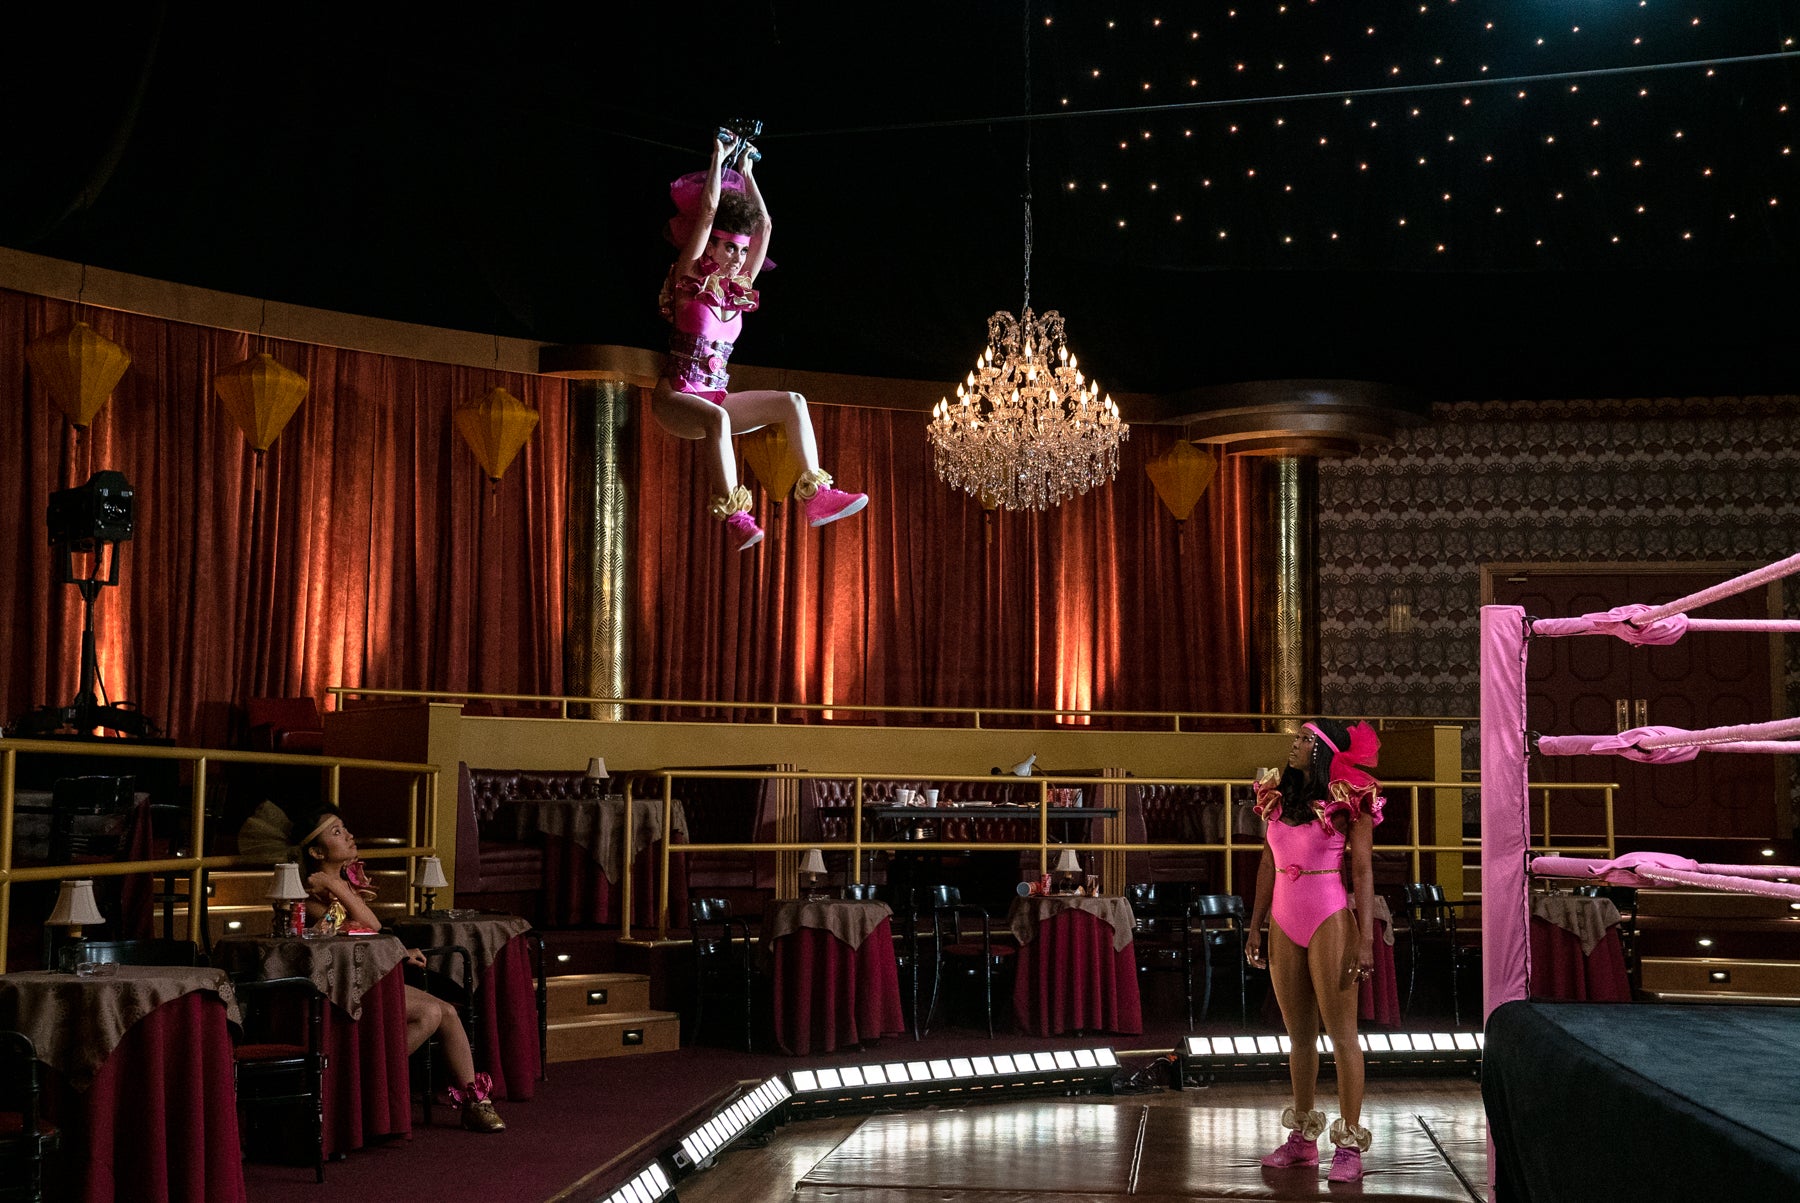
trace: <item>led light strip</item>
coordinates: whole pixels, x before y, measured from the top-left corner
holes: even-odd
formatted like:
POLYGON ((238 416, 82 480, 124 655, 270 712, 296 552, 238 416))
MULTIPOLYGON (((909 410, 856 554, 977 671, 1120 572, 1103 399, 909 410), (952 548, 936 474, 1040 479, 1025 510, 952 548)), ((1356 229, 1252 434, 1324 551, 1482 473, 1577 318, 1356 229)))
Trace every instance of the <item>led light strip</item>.
MULTIPOLYGON (((1358 1035, 1358 1044, 1365 1054, 1472 1053, 1485 1050, 1485 1033, 1460 1031, 1421 1033, 1367 1033, 1358 1035)), ((1270 1058, 1290 1054, 1292 1046, 1289 1036, 1257 1036, 1214 1037, 1192 1036, 1185 1038, 1184 1049, 1187 1056, 1197 1058, 1270 1058)), ((1320 1053, 1328 1055, 1334 1051, 1330 1036, 1320 1035, 1317 1046, 1320 1053)))
POLYGON ((791 1096, 791 1091, 780 1078, 770 1078, 748 1094, 742 1096, 683 1139, 676 1152, 677 1168, 688 1169, 698 1166, 739 1137, 791 1096))
POLYGON ((1112 1048, 1098 1048, 906 1062, 876 1063, 859 1066, 794 1071, 790 1076, 797 1102, 810 1094, 825 1094, 872 1086, 925 1084, 950 1085, 1045 1073, 1114 1070, 1119 1065, 1112 1048))
POLYGON ((672 1185, 659 1162, 653 1162, 635 1177, 606 1197, 605 1203, 656 1203, 670 1191, 672 1185))

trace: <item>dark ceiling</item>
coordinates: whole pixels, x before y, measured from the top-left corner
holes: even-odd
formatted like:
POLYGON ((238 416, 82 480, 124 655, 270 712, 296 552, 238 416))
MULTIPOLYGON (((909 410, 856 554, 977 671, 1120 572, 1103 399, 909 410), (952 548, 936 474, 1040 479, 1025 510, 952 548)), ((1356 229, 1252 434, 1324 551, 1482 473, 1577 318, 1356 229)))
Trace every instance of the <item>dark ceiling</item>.
POLYGON ((701 1, 677 4, 432 6, 133 6, 107 24, 72 6, 22 17, 0 85, 12 139, 0 169, 0 244, 136 273, 330 309, 551 341, 659 345, 655 296, 671 250, 660 238, 670 178, 702 165, 712 126, 738 115, 765 121, 761 178, 775 220, 773 271, 737 354, 743 362, 943 380, 959 377, 980 347, 987 313, 1021 303, 1026 150, 1034 201, 1033 304, 1062 311, 1083 364, 1111 388, 1164 392, 1245 379, 1347 377, 1407 384, 1444 398, 1800 391, 1794 343, 1800 113, 1793 104, 1800 0, 1315 0, 1142 4, 1033 0, 1027 112, 1024 5, 985 0, 888 4, 701 1))

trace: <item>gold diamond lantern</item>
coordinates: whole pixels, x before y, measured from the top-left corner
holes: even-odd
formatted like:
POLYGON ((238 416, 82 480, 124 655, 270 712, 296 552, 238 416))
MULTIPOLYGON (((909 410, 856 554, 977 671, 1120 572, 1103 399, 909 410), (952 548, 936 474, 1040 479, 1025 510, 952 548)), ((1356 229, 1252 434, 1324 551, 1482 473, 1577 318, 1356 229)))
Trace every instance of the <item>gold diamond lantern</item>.
POLYGON ((34 375, 77 430, 84 430, 102 408, 131 362, 131 356, 123 348, 81 321, 44 335, 26 345, 25 354, 34 375))
POLYGON ((308 393, 309 384, 305 377, 281 364, 267 353, 260 353, 220 371, 215 378, 215 389, 228 415, 243 432, 259 457, 280 434, 308 393))
POLYGON ((458 406, 453 416, 454 423, 490 480, 497 483, 533 433, 539 421, 539 414, 503 388, 497 387, 479 401, 471 401, 458 406))
POLYGON ((1146 470, 1160 499, 1179 523, 1185 522, 1191 515, 1199 499, 1216 473, 1218 464, 1215 458, 1197 449, 1195 445, 1184 439, 1175 444, 1164 454, 1153 459, 1146 465, 1146 470))
POLYGON ((791 449, 785 432, 780 426, 770 425, 743 437, 740 442, 744 457, 757 478, 775 502, 784 500, 793 492, 803 468, 791 449))

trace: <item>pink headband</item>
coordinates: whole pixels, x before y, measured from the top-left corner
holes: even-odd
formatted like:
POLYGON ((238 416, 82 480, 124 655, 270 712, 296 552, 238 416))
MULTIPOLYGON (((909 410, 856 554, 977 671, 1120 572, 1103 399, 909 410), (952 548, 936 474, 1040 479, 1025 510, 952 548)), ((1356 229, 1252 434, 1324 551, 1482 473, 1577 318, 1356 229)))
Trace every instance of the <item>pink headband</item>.
POLYGON ((751 240, 750 235, 731 232, 714 228, 711 232, 711 237, 731 242, 741 247, 747 247, 751 240))
POLYGON ((1320 741, 1330 748, 1334 754, 1343 752, 1315 723, 1308 722, 1303 725, 1303 730, 1309 731, 1320 741))

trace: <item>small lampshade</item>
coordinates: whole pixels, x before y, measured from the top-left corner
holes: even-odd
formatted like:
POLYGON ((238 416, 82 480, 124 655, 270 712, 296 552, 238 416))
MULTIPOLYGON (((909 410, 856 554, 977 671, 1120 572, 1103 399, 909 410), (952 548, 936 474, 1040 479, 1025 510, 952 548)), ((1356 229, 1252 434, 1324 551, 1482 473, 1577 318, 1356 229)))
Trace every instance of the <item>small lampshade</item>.
POLYGON ((414 885, 422 889, 444 889, 450 886, 444 874, 440 858, 436 856, 427 856, 419 859, 414 885))
POLYGON ((823 876, 826 872, 821 850, 814 847, 806 852, 801 863, 799 872, 823 876))
POLYGON ((275 865, 270 888, 266 896, 269 900, 291 902, 306 898, 307 894, 299 876, 299 865, 293 862, 283 862, 275 865))
POLYGON ((104 919, 98 908, 93 891, 93 882, 90 878, 61 881, 58 898, 51 914, 46 921, 46 925, 79 926, 104 923, 104 919))
POLYGON ((603 758, 598 756, 589 758, 585 775, 591 779, 608 777, 608 772, 603 758))
POLYGON ((1081 873, 1082 869, 1074 849, 1064 849, 1055 867, 1055 871, 1061 873, 1081 873))

